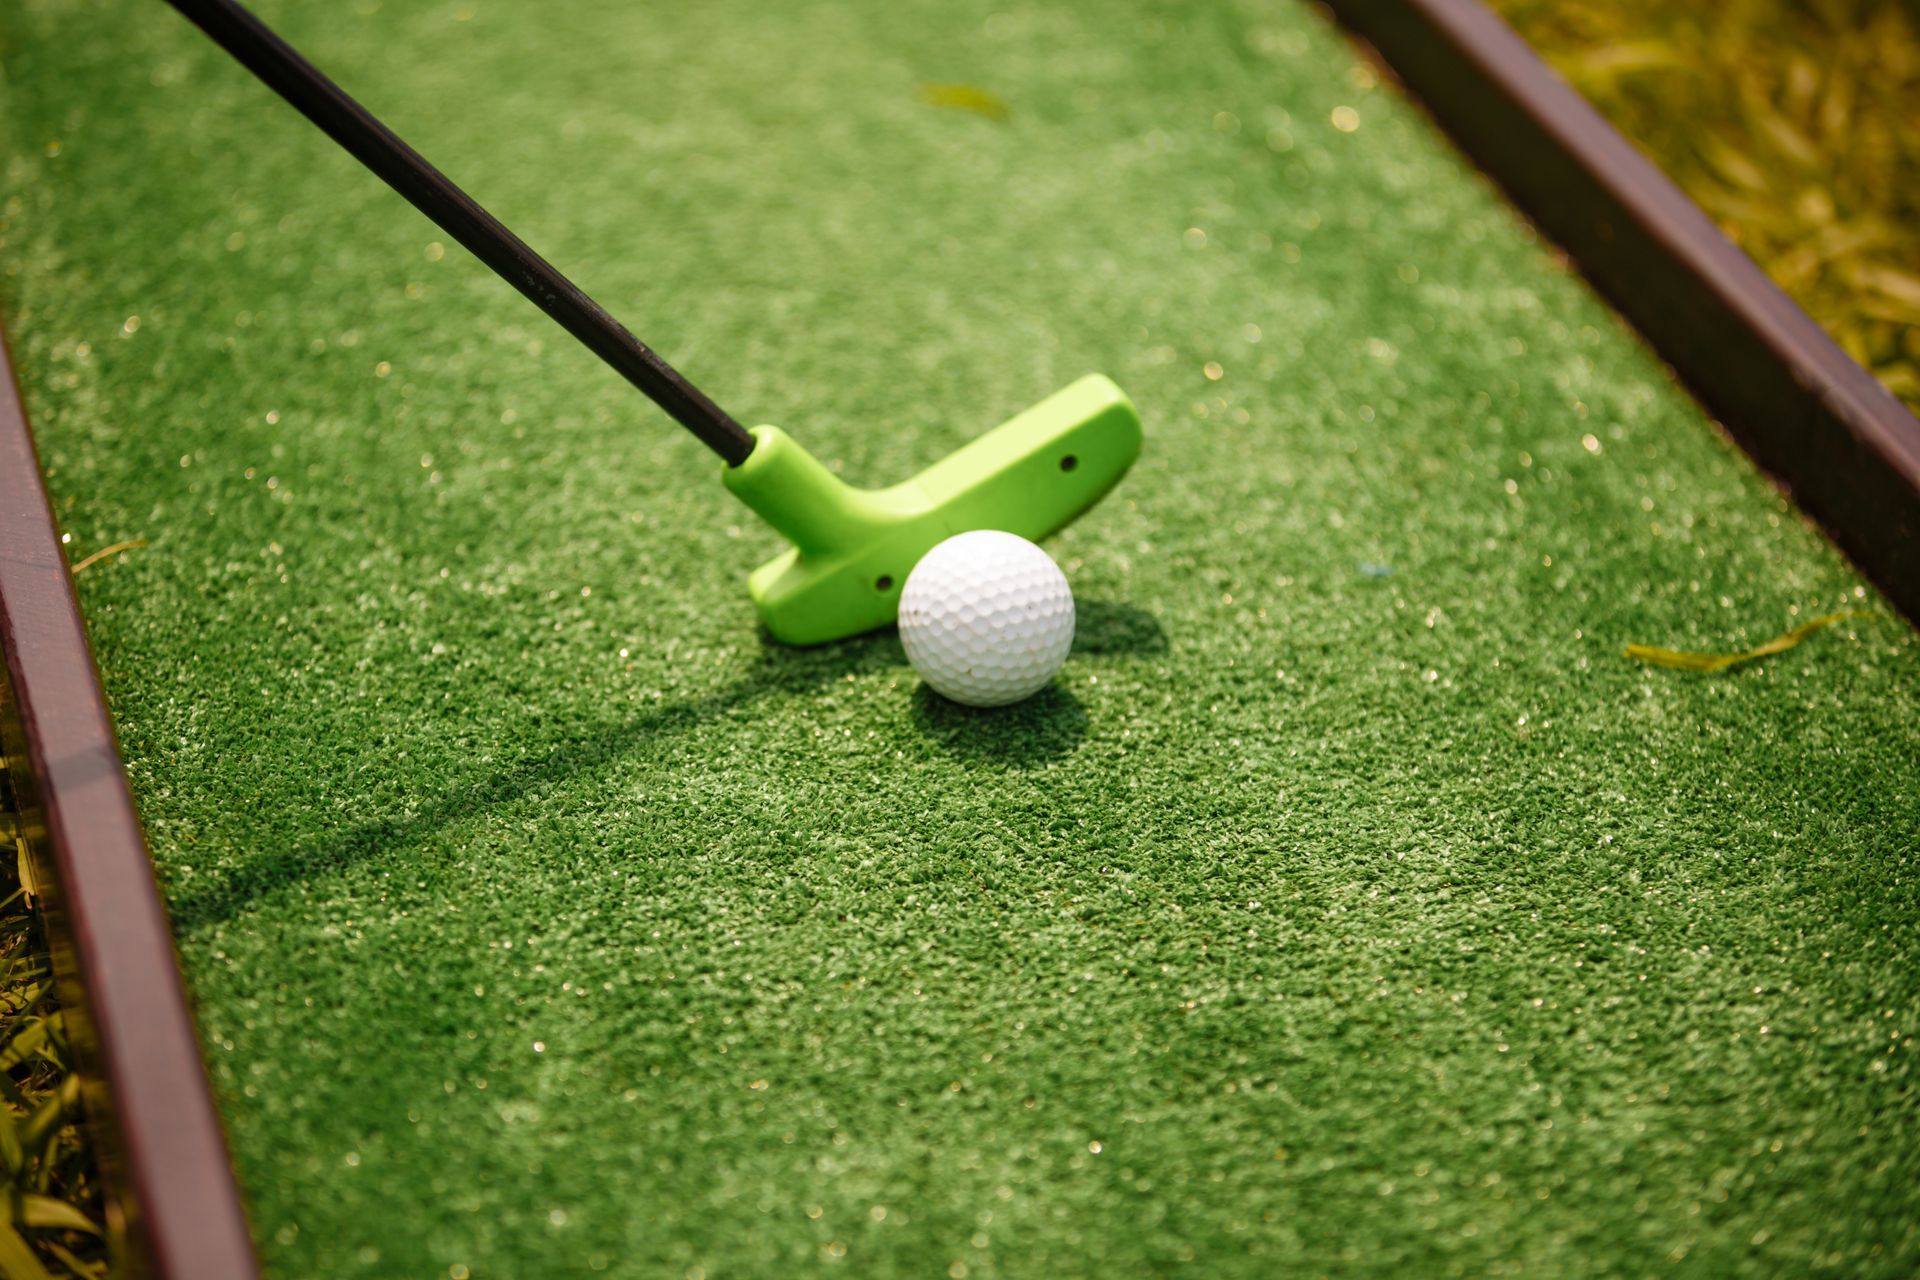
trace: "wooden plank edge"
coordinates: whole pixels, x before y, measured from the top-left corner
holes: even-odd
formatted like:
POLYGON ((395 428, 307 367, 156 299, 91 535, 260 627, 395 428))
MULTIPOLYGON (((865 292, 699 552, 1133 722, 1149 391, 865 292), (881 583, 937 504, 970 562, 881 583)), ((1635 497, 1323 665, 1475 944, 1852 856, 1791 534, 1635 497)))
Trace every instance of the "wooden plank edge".
POLYGON ((1920 422, 1868 372, 1851 359, 1663 173, 1541 60, 1514 31, 1478 0, 1324 0, 1331 17, 1365 42, 1453 139, 1541 230, 1564 249, 1598 290, 1643 336, 1722 426, 1911 621, 1920 622, 1920 422))
POLYGON ((89 1118, 100 1140, 111 1224, 129 1256, 117 1260, 125 1273, 167 1280, 255 1280, 259 1272, 164 908, 51 510, 4 332, 0 332, 0 643, 9 691, 0 725, 24 834, 48 874, 42 888, 63 1008, 83 1075, 89 1118))

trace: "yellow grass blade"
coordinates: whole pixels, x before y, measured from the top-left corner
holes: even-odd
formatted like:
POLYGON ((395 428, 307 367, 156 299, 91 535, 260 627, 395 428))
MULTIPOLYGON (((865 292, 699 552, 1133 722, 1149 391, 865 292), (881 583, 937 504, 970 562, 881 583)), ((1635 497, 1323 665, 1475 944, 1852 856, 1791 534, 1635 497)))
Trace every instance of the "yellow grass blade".
POLYGON ((969 111, 995 120, 1005 120, 1009 113, 1007 104, 998 96, 976 86, 964 84, 928 84, 920 86, 919 95, 922 101, 933 106, 969 111))
POLYGON ((1632 644, 1626 646, 1624 652, 1628 658, 1650 665, 1699 673, 1717 673, 1738 664, 1787 651, 1795 647, 1813 632, 1848 618, 1873 615, 1864 611, 1849 610, 1822 615, 1748 650, 1733 652, 1702 652, 1680 651, 1652 646, 1632 644))
POLYGON ((146 540, 136 538, 114 544, 91 554, 73 566, 71 572, 76 575, 101 560, 123 551, 147 546, 146 540))

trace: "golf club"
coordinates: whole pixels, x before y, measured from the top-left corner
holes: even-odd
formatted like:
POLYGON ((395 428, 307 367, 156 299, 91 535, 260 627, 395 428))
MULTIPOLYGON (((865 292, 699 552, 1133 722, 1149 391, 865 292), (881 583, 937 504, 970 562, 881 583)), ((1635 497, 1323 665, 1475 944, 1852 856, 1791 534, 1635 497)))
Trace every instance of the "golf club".
POLYGON ((1134 461, 1142 444, 1139 416, 1120 389, 1102 375, 1085 376, 899 485, 875 491, 847 486, 776 426, 743 427, 235 0, 168 0, 173 6, 283 98, 689 430, 726 462, 726 487, 794 544, 749 576, 749 593, 770 633, 783 642, 802 645, 828 642, 884 626, 895 620, 901 584, 922 555, 952 534, 990 527, 1037 540, 1071 522, 1112 488, 1134 461))

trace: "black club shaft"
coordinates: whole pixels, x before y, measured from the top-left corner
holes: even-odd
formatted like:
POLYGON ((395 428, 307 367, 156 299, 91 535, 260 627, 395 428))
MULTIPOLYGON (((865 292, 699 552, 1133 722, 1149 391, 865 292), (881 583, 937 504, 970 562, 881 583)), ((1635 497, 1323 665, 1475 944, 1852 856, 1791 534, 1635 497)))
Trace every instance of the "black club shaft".
POLYGON ((167 0, 170 4, 340 145, 733 466, 743 462, 754 449, 754 437, 628 330, 248 11, 233 0, 167 0))

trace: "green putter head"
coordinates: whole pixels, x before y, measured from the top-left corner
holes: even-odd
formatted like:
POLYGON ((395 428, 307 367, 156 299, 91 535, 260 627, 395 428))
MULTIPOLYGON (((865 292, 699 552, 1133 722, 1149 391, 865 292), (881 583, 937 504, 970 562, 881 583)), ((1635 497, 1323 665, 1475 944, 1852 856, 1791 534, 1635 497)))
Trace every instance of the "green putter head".
POLYGON ((746 461, 723 470, 724 485, 795 544, 749 577, 748 591, 770 633, 787 644, 809 645, 838 640, 895 622, 899 593, 908 574, 929 549, 953 534, 980 529, 1005 530, 1036 541, 1069 523, 1109 492, 1138 456, 1143 438, 1138 414, 1123 392, 1107 377, 1089 374, 899 485, 877 491, 847 486, 776 426, 754 427, 755 447, 746 461))

